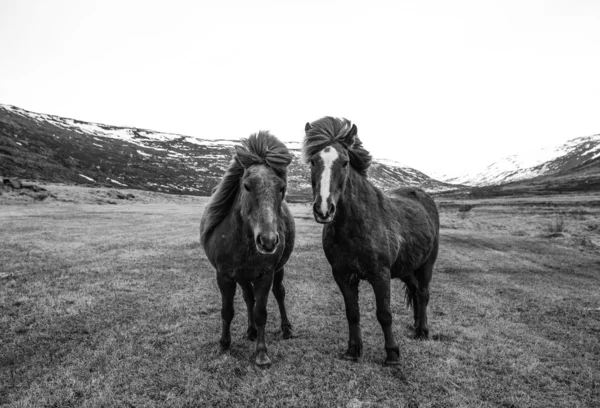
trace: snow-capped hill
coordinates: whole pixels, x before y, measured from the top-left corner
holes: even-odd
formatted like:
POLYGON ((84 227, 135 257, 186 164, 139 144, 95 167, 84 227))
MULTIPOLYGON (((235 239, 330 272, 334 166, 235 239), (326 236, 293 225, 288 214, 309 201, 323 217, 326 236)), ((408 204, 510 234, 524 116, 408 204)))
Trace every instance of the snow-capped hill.
MULTIPOLYGON (((152 190, 164 192, 207 195, 220 180, 232 157, 234 147, 240 140, 215 140, 129 127, 121 127, 81 121, 57 116, 32 112, 9 105, 0 105, 0 175, 51 181, 104 185, 152 190)), ((447 189, 453 187, 432 179, 418 171, 389 160, 375 160, 368 173, 373 183, 385 190, 407 185, 418 186, 431 190, 447 189)), ((290 199, 306 199, 311 197, 310 173, 301 159, 301 142, 285 142, 294 157, 288 173, 288 190, 290 199)))
POLYGON ((134 144, 140 144, 140 140, 144 140, 165 142, 178 140, 198 145, 207 146, 233 146, 236 142, 232 140, 214 139, 200 139, 195 137, 178 134, 158 132, 144 129, 113 126, 90 122, 86 122, 52 115, 32 112, 10 105, 0 105, 0 107, 26 118, 30 118, 41 124, 47 123, 63 129, 93 136, 104 137, 130 142, 134 144))
POLYGON ((498 185, 532 178, 545 175, 560 174, 595 159, 600 157, 600 134, 575 138, 559 145, 528 150, 503 158, 480 171, 471 173, 456 177, 449 177, 443 176, 439 178, 449 183, 476 186, 498 185))

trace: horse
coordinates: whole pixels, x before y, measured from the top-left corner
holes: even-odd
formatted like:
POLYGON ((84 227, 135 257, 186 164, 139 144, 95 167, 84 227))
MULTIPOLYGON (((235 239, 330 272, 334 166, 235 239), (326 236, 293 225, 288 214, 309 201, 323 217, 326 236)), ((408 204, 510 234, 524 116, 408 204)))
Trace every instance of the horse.
POLYGON ((315 221, 323 225, 322 242, 326 257, 331 266, 334 279, 343 295, 349 330, 348 350, 342 355, 344 359, 356 361, 362 355, 362 344, 359 307, 359 282, 364 279, 372 285, 376 300, 376 315, 384 334, 386 357, 384 365, 400 365, 400 353, 392 331, 392 315, 390 309, 390 278, 401 279, 405 285, 405 299, 408 307, 413 307, 415 338, 428 338, 427 307, 429 300, 429 286, 438 252, 439 238, 439 214, 434 200, 421 189, 410 187, 398 188, 387 195, 371 183, 366 174, 372 159, 357 135, 357 126, 344 118, 324 117, 306 125, 302 149, 304 161, 311 166, 311 181, 314 200, 312 209, 315 221))
POLYGON ((216 188, 202 216, 200 228, 200 239, 207 257, 216 271, 217 284, 220 290, 222 303, 221 309, 222 329, 219 345, 219 354, 228 352, 231 342, 230 325, 234 315, 234 300, 237 284, 241 287, 247 308, 248 318, 247 336, 250 341, 256 340, 256 350, 255 365, 268 367, 271 363, 265 341, 265 331, 268 295, 271 288, 279 306, 283 339, 292 337, 292 326, 288 319, 285 305, 284 266, 292 253, 295 237, 295 226, 293 217, 285 201, 287 177, 287 168, 293 157, 284 144, 268 132, 260 131, 246 139, 242 139, 222 179, 216 188))

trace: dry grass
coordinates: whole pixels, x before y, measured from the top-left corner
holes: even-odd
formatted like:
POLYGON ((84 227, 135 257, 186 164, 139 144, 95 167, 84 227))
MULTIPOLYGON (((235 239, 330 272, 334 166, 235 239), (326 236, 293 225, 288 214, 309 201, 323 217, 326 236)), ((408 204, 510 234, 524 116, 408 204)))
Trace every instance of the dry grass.
POLYGON ((266 371, 252 365, 253 344, 245 340, 245 305, 238 290, 231 356, 216 357, 220 318, 220 299, 213 272, 197 243, 202 203, 164 203, 110 206, 52 203, 0 207, 0 404, 17 407, 64 406, 112 407, 275 406, 564 407, 594 407, 600 400, 600 296, 598 290, 600 264, 598 207, 561 207, 565 223, 564 237, 547 238, 544 228, 552 214, 543 208, 493 203, 477 204, 463 220, 455 208, 442 208, 442 246, 432 288, 429 319, 432 340, 419 342, 411 337, 409 312, 404 309, 401 283, 394 282, 393 311, 403 365, 398 368, 381 367, 384 357, 382 333, 376 319, 372 291, 364 284, 361 298, 364 356, 357 364, 339 359, 348 338, 343 303, 321 249, 320 227, 313 222, 308 205, 293 205, 299 242, 286 270, 287 305, 296 336, 290 340, 281 339, 276 302, 270 296, 267 341, 273 365, 266 371))

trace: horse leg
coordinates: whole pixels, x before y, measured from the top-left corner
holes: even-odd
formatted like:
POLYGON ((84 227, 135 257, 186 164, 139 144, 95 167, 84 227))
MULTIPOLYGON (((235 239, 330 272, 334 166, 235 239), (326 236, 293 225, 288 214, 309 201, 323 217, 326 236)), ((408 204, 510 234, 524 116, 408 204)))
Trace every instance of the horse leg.
POLYGON ((255 300, 254 294, 252 286, 249 282, 245 282, 241 284, 243 291, 243 295, 247 308, 248 323, 247 334, 247 338, 252 341, 256 340, 257 335, 257 331, 253 315, 255 300))
POLYGON ((418 287, 416 280, 412 274, 406 278, 402 279, 406 287, 406 295, 407 307, 412 307, 414 320, 413 327, 414 328, 418 327, 419 313, 419 305, 417 293, 418 287))
POLYGON ((273 275, 266 273, 254 282, 255 296, 254 319, 257 329, 256 357, 254 362, 259 366, 268 366, 272 363, 269 357, 268 357, 265 339, 265 329, 267 317, 267 306, 268 296, 273 280, 273 275))
POLYGON ((357 280, 350 283, 340 276, 334 273, 334 277, 341 291, 344 298, 346 314, 349 327, 349 335, 348 348, 343 357, 344 359, 356 361, 362 355, 362 342, 360 324, 359 297, 359 291, 358 289, 359 281, 357 280))
POLYGON ((283 339, 289 339, 292 334, 292 326, 288 319, 286 310, 285 305, 285 288, 283 284, 284 272, 283 268, 274 273, 274 278, 272 291, 277 301, 279 307, 281 319, 281 327, 283 334, 283 339))
POLYGON ((418 299, 416 308, 418 308, 418 312, 415 324, 415 338, 425 339, 428 338, 429 333, 427 317, 427 308, 430 297, 429 290, 429 284, 431 280, 433 267, 433 263, 424 266, 424 267, 417 271, 416 275, 418 286, 415 298, 418 299))
POLYGON ((370 282, 373 288, 376 299, 376 316, 382 328, 384 335, 386 355, 385 365, 400 365, 400 355, 399 348, 394 338, 392 327, 392 315, 390 305, 390 276, 387 272, 387 276, 374 280, 370 282))
POLYGON ((236 283, 232 279, 222 276, 218 276, 217 281, 221 293, 222 305, 221 311, 222 321, 222 330, 221 337, 219 341, 220 345, 220 353, 224 353, 229 349, 231 341, 230 328, 231 322, 234 316, 234 300, 236 289, 236 283))

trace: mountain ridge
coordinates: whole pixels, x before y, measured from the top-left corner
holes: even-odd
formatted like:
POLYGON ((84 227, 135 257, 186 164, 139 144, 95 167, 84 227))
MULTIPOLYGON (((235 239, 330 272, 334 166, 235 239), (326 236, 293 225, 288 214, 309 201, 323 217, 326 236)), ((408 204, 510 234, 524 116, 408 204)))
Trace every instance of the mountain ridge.
MULTIPOLYGON (((209 195, 221 178, 228 165, 233 153, 233 146, 239 143, 239 139, 205 139, 173 133, 162 132, 139 128, 115 126, 33 112, 14 106, 0 104, 0 174, 30 179, 157 191, 178 194, 209 195)), ((456 188, 456 186, 436 180, 419 171, 390 160, 375 160, 369 170, 369 178, 377 186, 385 190, 403 186, 418 186, 430 191, 439 191, 456 188)), ((284 142, 294 157, 288 173, 289 199, 306 200, 312 196, 308 169, 301 159, 300 142, 284 142)))
POLYGON ((475 187, 495 186, 522 181, 539 177, 563 174, 576 170, 577 168, 600 157, 600 134, 577 137, 562 143, 535 149, 529 149, 504 157, 488 166, 483 170, 457 176, 439 176, 440 179, 448 183, 469 185, 475 187))

